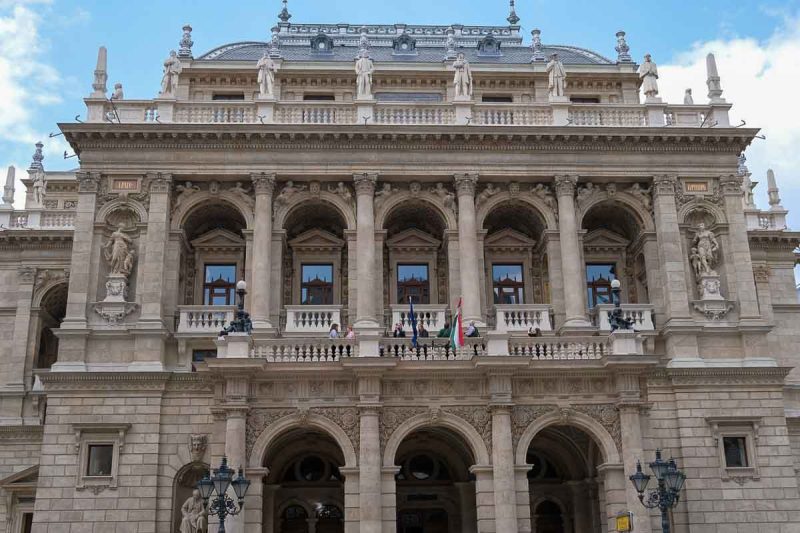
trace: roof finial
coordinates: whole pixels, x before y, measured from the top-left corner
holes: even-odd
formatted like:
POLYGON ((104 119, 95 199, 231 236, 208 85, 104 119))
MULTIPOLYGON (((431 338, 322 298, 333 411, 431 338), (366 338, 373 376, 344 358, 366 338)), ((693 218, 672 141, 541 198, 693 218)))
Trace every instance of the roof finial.
POLYGON ((516 26, 520 22, 520 18, 517 15, 515 11, 515 0, 510 0, 510 12, 507 20, 512 26, 516 26))
POLYGON ((178 57, 183 58, 192 59, 192 48, 193 44, 192 37, 192 26, 187 24, 182 27, 183 33, 182 38, 179 43, 180 47, 178 53, 178 57))
POLYGON ((630 54, 630 48, 626 41, 626 32, 621 30, 616 33, 617 43, 615 49, 618 54, 618 63, 629 62, 633 62, 630 54))
POLYGON ((783 207, 781 205, 781 201, 774 171, 772 169, 768 169, 767 173, 768 185, 768 196, 769 200, 770 210, 783 210, 783 207))
POLYGON ((706 58, 707 68, 707 76, 708 96, 711 104, 721 103, 725 103, 725 101, 722 97, 723 91, 721 85, 721 79, 719 75, 715 58, 714 53, 709 53, 706 58))
POLYGON ((457 54, 456 49, 455 30, 453 26, 449 26, 446 32, 446 47, 445 60, 451 60, 456 58, 457 54))
POLYGON ((541 38, 541 29, 535 29, 531 31, 532 39, 532 46, 533 53, 531 61, 534 62, 545 61, 546 59, 543 49, 541 38))
POLYGON ((280 58, 282 57, 280 49, 280 41, 279 30, 278 26, 274 26, 271 30, 271 38, 269 50, 269 57, 274 58, 280 58))
POLYGON ((94 73, 94 80, 92 87, 94 91, 92 94, 92 98, 106 98, 107 89, 107 85, 106 85, 108 77, 107 72, 107 47, 101 46, 98 51, 96 67, 94 73))
POLYGON ((13 204, 15 192, 15 174, 16 170, 14 166, 8 166, 7 177, 4 189, 2 200, 4 206, 10 206, 13 204))
POLYGON ((292 16, 288 10, 288 0, 282 0, 283 7, 278 17, 280 21, 284 23, 288 23, 292 16))
POLYGON ((35 144, 36 150, 32 158, 32 162, 29 170, 34 171, 44 171, 43 163, 44 157, 42 151, 44 144, 40 141, 35 144))

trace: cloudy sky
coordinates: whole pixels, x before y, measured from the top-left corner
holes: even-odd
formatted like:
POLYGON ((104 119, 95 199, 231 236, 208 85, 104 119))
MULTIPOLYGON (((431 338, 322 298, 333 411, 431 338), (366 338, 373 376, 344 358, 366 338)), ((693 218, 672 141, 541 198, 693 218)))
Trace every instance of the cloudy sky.
MULTIPOLYGON (((775 169, 786 208, 798 207, 790 216, 790 226, 800 229, 800 113, 796 106, 800 75, 800 0, 661 0, 654 2, 576 0, 557 2, 550 0, 517 0, 517 11, 526 36, 532 28, 541 28, 544 43, 578 45, 613 57, 616 30, 625 29, 636 60, 649 52, 659 65, 661 94, 665 101, 679 103, 686 87, 692 87, 696 102, 705 101, 705 53, 716 52, 726 98, 734 104, 731 121, 761 128, 767 140, 756 140, 747 153, 749 168, 761 183, 756 199, 766 207, 765 175, 768 168, 775 169)), ((179 40, 183 23, 194 25, 195 55, 230 41, 266 40, 280 8, 280 0, 239 0, 235 2, 200 0, 136 0, 0 0, 0 169, 12 164, 27 169, 36 140, 46 142, 46 169, 71 169, 77 161, 61 157, 66 147, 61 137, 49 138, 47 134, 57 131, 56 123, 86 113, 81 99, 89 94, 98 45, 109 47, 109 86, 118 81, 124 83, 126 98, 152 98, 159 88, 162 61, 179 40)), ((293 22, 506 24, 508 0, 405 0, 401 2, 376 2, 372 0, 288 0, 293 22)))

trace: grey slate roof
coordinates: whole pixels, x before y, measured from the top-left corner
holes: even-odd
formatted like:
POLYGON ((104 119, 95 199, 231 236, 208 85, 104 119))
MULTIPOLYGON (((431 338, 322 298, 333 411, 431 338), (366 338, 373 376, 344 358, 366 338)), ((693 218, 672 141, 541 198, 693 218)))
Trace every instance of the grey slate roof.
MULTIPOLYGON (((210 51, 199 57, 197 61, 248 61, 255 62, 269 51, 269 44, 264 42, 242 42, 229 44, 210 51)), ((310 46, 282 45, 279 50, 284 60, 307 61, 353 62, 358 52, 358 47, 336 45, 330 53, 316 53, 310 46)), ((501 56, 481 55, 475 47, 458 47, 455 51, 464 53, 467 60, 473 65, 488 64, 530 64, 533 50, 528 46, 501 46, 501 56)), ((415 54, 394 54, 391 47, 373 47, 369 49, 370 57, 376 62, 405 62, 442 63, 445 58, 445 47, 424 47, 418 46, 415 54)), ((543 50, 545 57, 557 52, 560 60, 565 64, 581 65, 614 65, 613 61, 592 51, 572 46, 556 45, 544 45, 543 50)))

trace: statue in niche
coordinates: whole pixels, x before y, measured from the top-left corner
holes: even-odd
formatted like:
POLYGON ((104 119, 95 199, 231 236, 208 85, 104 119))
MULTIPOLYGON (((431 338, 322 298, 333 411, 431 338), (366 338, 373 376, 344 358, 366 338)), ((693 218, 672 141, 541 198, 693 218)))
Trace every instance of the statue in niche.
POLYGON ((180 533, 203 533, 207 531, 207 511, 205 507, 203 499, 200 494, 199 490, 194 489, 191 497, 187 499, 181 507, 182 519, 180 527, 180 533))
POLYGON ((284 187, 275 199, 275 203, 279 206, 289 205, 288 204, 292 196, 306 189, 306 185, 295 186, 293 181, 287 181, 284 187))
POLYGON ((550 56, 550 60, 547 65, 546 70, 549 76, 549 93, 551 97, 565 97, 565 87, 566 73, 562 62, 558 58, 558 54, 555 53, 550 56))
POLYGON ((177 53, 173 50, 165 61, 164 64, 164 71, 161 84, 160 96, 164 98, 171 98, 175 96, 175 91, 177 87, 178 77, 182 70, 181 63, 177 56, 177 53))
POLYGON ((718 275, 714 269, 717 263, 717 253, 719 249, 719 244, 714 233, 706 228, 704 223, 700 223, 695 231, 695 236, 693 240, 693 247, 692 252, 697 257, 690 258, 696 271, 701 275, 718 275))
POLYGON ((359 52, 359 56, 355 64, 355 70, 357 78, 357 99, 365 99, 367 100, 372 98, 372 77, 374 70, 374 65, 372 59, 369 58, 367 49, 363 49, 359 52))
POLYGON ((651 100, 657 97, 659 91, 657 82, 658 78, 657 64, 651 60, 651 54, 646 54, 644 63, 640 67, 638 71, 639 76, 642 81, 642 90, 648 100, 651 100))
POLYGON ((109 264, 111 275, 118 275, 127 278, 130 274, 132 270, 135 253, 133 249, 133 241, 125 234, 120 226, 111 235, 106 243, 103 247, 103 254, 105 259, 109 264))
POLYGON ((267 53, 264 53, 262 57, 257 63, 259 88, 260 92, 259 97, 269 99, 274 98, 274 93, 275 73, 278 71, 277 66, 267 53))
POLYGON ((472 97, 473 85, 473 80, 470 66, 463 53, 459 53, 453 64, 455 70, 454 81, 454 95, 456 99, 468 100, 472 97))

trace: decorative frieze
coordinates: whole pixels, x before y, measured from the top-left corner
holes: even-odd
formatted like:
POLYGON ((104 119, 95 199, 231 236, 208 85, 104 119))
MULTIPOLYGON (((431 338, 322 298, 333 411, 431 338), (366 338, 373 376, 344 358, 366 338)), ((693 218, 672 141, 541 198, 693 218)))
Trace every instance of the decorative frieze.
POLYGON ((384 449, 386 444, 391 436, 400 425, 407 420, 415 416, 429 412, 428 408, 420 406, 412 407, 384 407, 381 411, 381 415, 379 425, 381 449, 384 449))
POLYGON ((76 177, 79 184, 79 193, 97 193, 101 176, 97 173, 77 172, 76 177))
POLYGON ((673 197, 677 194, 679 186, 677 176, 673 175, 659 175, 653 177, 653 196, 669 196, 673 197))

